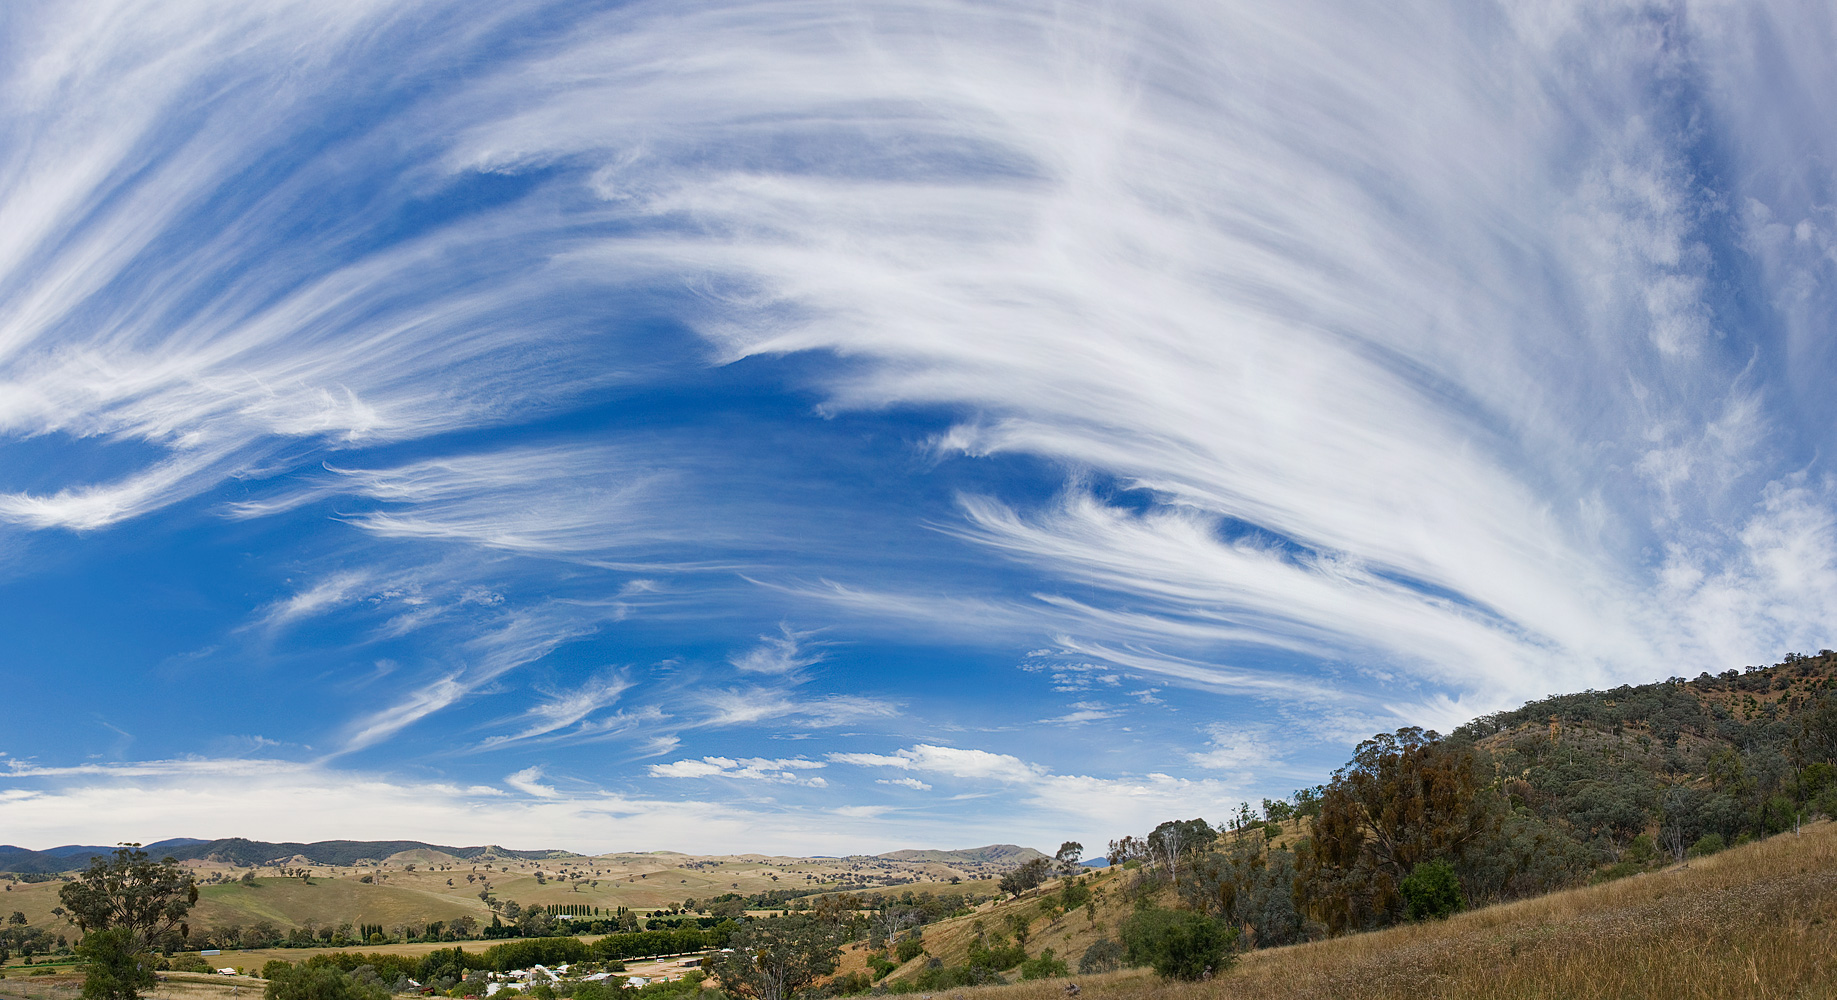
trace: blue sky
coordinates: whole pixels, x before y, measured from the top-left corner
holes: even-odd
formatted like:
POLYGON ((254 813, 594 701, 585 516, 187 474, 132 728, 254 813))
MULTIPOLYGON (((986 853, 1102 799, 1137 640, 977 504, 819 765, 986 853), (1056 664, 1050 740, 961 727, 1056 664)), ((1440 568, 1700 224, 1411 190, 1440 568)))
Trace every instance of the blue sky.
POLYGON ((1372 731, 1452 724, 1547 693, 1720 670, 1837 644, 1831 385, 1837 256, 1837 24, 1822 3, 759 3, 85 1, 7 4, 0 26, 0 654, 10 710, 0 740, 0 839, 31 847, 172 837, 403 838, 534 847, 814 853, 1106 839, 1318 782, 1372 731))

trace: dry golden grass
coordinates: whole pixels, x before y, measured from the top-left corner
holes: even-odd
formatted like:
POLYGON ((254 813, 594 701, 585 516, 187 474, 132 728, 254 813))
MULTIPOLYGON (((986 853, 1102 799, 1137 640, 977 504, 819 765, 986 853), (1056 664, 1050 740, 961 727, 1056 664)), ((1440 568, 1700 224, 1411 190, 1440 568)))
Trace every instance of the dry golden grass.
MULTIPOLYGON (((1231 971, 1207 983, 1164 983, 1139 971, 1077 978, 1087 1000, 1127 1000, 1147 994, 1168 1000, 1533 1000, 1756 1000, 1837 998, 1837 825, 1823 822, 1807 827, 1801 836, 1784 835, 1692 862, 1686 867, 1463 914, 1444 922, 1403 927, 1246 955, 1231 971)), ((1010 986, 952 991, 968 1000, 1063 1000, 1063 981, 1038 981, 1010 986)))

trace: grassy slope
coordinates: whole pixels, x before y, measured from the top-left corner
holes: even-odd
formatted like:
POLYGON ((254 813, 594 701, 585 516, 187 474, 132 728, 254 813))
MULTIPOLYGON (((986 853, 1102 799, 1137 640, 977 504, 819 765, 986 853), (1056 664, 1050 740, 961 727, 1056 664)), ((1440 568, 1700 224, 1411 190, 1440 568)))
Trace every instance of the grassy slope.
MULTIPOLYGON (((1204 984, 1168 984, 1140 970, 1077 979, 1091 1000, 1281 1000, 1327 997, 1343 1000, 1542 998, 1553 1000, 1671 1000, 1678 998, 1837 998, 1837 825, 1827 821, 1806 827, 1801 837, 1787 834, 1693 861, 1688 866, 1461 914, 1445 922, 1410 926, 1248 954, 1228 973, 1204 984)), ((1041 982, 957 991, 966 1000, 1042 1000, 1062 997, 1062 983, 1041 982)), ((992 927, 1005 906, 980 915, 992 927)), ((1031 951, 1048 938, 1036 928, 1031 951)))
POLYGON ((201 891, 199 903, 190 918, 196 927, 230 924, 246 925, 265 920, 283 928, 311 922, 320 926, 344 922, 381 924, 386 927, 417 920, 450 920, 466 914, 488 922, 490 913, 475 896, 448 895, 429 886, 368 885, 349 879, 314 879, 311 885, 297 879, 267 878, 251 889, 238 884, 205 886, 201 891))

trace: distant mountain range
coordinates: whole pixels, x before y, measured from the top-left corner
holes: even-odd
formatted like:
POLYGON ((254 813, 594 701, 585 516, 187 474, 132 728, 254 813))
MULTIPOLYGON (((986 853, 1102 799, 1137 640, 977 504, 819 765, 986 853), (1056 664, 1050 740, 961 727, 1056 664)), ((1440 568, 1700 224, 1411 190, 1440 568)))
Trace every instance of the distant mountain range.
MULTIPOLYGON (((180 861, 198 859, 249 866, 271 864, 301 857, 324 865, 349 865, 366 860, 379 861, 404 852, 438 852, 465 861, 502 857, 533 860, 576 856, 572 852, 556 850, 511 850, 493 845, 478 847, 449 847, 414 841, 358 841, 340 840, 309 843, 275 843, 236 838, 209 840, 177 838, 146 845, 144 849, 156 857, 170 857, 180 861)), ((28 874, 53 874, 85 868, 93 857, 111 854, 113 847, 70 845, 38 851, 0 844, 0 871, 28 874)), ((964 865, 975 864, 1014 866, 1045 854, 1031 848, 1002 844, 962 850, 900 850, 877 855, 877 859, 964 865)))
POLYGON ((1036 849, 1007 844, 999 844, 977 848, 945 851, 909 849, 889 852, 874 856, 880 859, 910 862, 929 862, 949 864, 980 864, 1019 865, 1035 858, 1049 857, 1036 849))
MULTIPOLYGON (((448 847, 413 841, 327 841, 311 843, 273 843, 234 838, 207 841, 188 838, 177 838, 147 845, 143 848, 156 857, 170 857, 180 861, 199 859, 243 865, 261 865, 301 857, 313 862, 329 865, 349 865, 362 860, 381 860, 399 852, 421 850, 442 852, 463 860, 499 857, 530 859, 571 856, 571 852, 553 850, 517 851, 496 846, 468 847, 448 847)), ((86 867, 91 858, 112 853, 113 847, 73 845, 36 851, 0 844, 0 871, 28 874, 58 873, 86 867)))

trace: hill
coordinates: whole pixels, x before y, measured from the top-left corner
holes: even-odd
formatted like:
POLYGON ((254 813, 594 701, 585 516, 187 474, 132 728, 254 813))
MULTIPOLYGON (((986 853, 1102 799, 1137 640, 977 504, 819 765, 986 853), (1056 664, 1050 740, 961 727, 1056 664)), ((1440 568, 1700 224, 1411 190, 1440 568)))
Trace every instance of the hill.
MULTIPOLYGON (((1648 874, 1457 914, 1448 919, 1245 953, 1233 967, 1205 983, 1161 982, 1144 969, 1075 976, 1083 1000, 1309 1000, 1394 1000, 1526 997, 1661 1000, 1695 996, 1723 998, 1837 998, 1837 824, 1823 822, 1648 874)), ((1053 891, 983 907, 924 928, 924 946, 948 965, 963 961, 977 935, 1028 926, 1031 952, 1050 946, 1076 970, 1081 951, 1095 934, 1111 933, 1131 908, 1116 874, 1084 877, 1103 899, 1091 920, 1084 911, 1056 916, 1040 907, 1053 891)), ((1064 980, 1042 980, 1011 985, 956 988, 949 995, 969 1000, 1064 1000, 1064 980)), ((928 962, 922 955, 888 977, 909 979, 928 962)), ((856 949, 844 971, 866 966, 856 949)))
POLYGON ((944 864, 956 864, 1019 865, 1036 858, 1049 857, 1036 849, 1004 844, 970 849, 952 850, 930 850, 908 849, 889 852, 873 856, 879 859, 912 862, 932 862, 944 864))
POLYGON ((299 856, 320 865, 348 866, 366 862, 378 862, 403 852, 427 852, 448 855, 466 861, 480 861, 503 858, 534 860, 574 856, 569 852, 552 850, 520 851, 493 846, 473 847, 447 847, 415 841, 358 841, 338 840, 309 843, 275 843, 252 841, 241 838, 228 838, 178 847, 165 853, 178 860, 207 860, 247 866, 263 865, 299 856))
MULTIPOLYGON (((560 850, 511 850, 495 846, 473 847, 446 847, 414 841, 326 841, 310 843, 276 843, 229 838, 208 841, 188 838, 178 838, 145 845, 149 853, 182 861, 199 860, 251 867, 304 859, 309 864, 348 866, 364 862, 379 863, 398 855, 425 863, 452 863, 502 859, 541 860, 576 856, 560 850)), ((39 851, 0 845, 0 871, 28 874, 59 873, 83 868, 92 857, 109 854, 114 848, 69 846, 39 851)))

